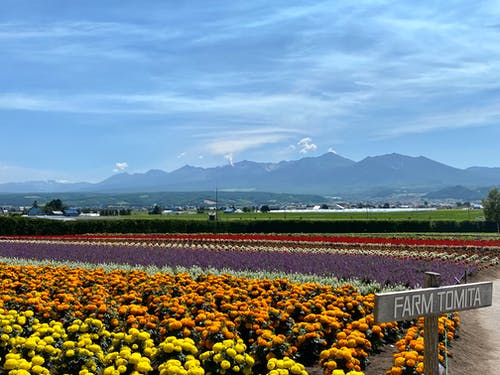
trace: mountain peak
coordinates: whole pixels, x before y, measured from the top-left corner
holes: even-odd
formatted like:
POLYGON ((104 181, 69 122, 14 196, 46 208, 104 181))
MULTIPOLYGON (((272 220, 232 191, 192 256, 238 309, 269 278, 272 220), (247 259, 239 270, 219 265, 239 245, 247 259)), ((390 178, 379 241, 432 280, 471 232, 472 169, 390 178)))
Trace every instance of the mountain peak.
POLYGON ((500 185, 500 168, 479 168, 458 169, 421 156, 416 157, 394 153, 367 157, 357 163, 333 152, 329 152, 316 157, 306 157, 296 160, 264 163, 245 160, 229 165, 207 168, 186 165, 171 172, 166 172, 159 169, 151 169, 144 173, 118 173, 98 183, 64 184, 52 181, 34 181, 27 183, 14 183, 0 184, 0 192, 30 193, 43 192, 142 192, 195 191, 212 190, 216 186, 222 189, 254 190, 264 192, 325 194, 326 195, 343 195, 372 189, 417 188, 427 192, 448 186, 461 185, 467 188, 500 185))

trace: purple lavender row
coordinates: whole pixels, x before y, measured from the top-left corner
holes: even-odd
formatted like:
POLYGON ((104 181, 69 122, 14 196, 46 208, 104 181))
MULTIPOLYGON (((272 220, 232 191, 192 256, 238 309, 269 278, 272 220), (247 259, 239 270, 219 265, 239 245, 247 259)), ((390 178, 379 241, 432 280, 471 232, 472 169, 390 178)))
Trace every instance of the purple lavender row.
POLYGON ((112 263, 147 266, 152 265, 159 267, 168 266, 173 267, 180 266, 187 267, 198 266, 204 268, 228 268, 237 271, 275 271, 333 276, 346 279, 354 278, 386 284, 402 284, 413 287, 423 284, 424 272, 429 271, 441 273, 443 286, 453 284, 467 272, 476 272, 475 268, 467 264, 443 261, 435 261, 420 259, 403 259, 374 255, 270 252, 197 250, 186 248, 169 249, 83 245, 34 243, 14 243, 0 242, 0 256, 42 260, 71 261, 93 263, 112 263))

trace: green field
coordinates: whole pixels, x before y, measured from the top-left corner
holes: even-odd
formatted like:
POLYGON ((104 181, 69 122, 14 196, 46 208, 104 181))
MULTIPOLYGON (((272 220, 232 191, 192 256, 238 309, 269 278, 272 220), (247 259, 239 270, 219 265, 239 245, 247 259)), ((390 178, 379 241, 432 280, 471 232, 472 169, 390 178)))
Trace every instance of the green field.
MULTIPOLYGON (((438 221, 442 220, 451 221, 467 221, 484 220, 483 210, 449 209, 438 209, 440 210, 428 211, 392 212, 357 212, 353 213, 343 212, 318 212, 296 213, 291 212, 271 213, 226 213, 218 212, 218 221, 245 220, 266 220, 270 219, 307 220, 402 220, 429 221, 438 221)), ((185 213, 161 215, 152 215, 142 212, 135 212, 130 216, 124 216, 121 218, 161 219, 198 220, 208 220, 208 212, 202 213, 185 213)))

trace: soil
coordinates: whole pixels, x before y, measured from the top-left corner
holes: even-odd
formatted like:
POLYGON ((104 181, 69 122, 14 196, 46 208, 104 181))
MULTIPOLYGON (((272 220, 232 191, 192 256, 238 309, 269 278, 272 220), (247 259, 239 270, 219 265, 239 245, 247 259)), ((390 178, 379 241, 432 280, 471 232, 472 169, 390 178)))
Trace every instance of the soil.
MULTIPOLYGON (((469 279, 468 282, 493 281, 493 302, 491 307, 459 312, 460 322, 458 337, 449 345, 452 356, 448 358, 448 375, 466 375, 475 374, 494 375, 500 373, 500 352, 499 347, 500 339, 500 265, 481 271, 474 277, 469 279)), ((366 375, 385 375, 385 371, 391 367, 394 350, 394 346, 386 346, 382 353, 371 357, 371 362, 364 371, 366 375)))

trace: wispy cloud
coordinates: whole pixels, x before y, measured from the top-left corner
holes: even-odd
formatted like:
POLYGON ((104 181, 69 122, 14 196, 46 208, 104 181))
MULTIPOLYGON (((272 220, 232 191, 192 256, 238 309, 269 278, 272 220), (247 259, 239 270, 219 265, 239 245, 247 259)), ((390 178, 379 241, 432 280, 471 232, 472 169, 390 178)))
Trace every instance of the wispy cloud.
POLYGON ((115 164, 115 169, 114 167, 113 172, 118 173, 118 172, 122 172, 126 169, 127 169, 129 165, 128 164, 127 162, 118 162, 116 163, 115 164))
POLYGON ((317 145, 313 143, 312 144, 312 139, 309 137, 305 137, 298 141, 297 144, 299 147, 299 153, 303 154, 307 154, 308 152, 317 150, 317 145))
POLYGON ((37 168, 32 168, 28 166, 24 166, 8 164, 0 162, 0 183, 17 182, 31 181, 40 180, 57 179, 56 175, 57 176, 61 176, 60 171, 58 172, 52 170, 37 168))
POLYGON ((472 128, 482 126, 495 125, 499 123, 500 119, 500 105, 497 103, 491 105, 478 107, 466 108, 450 111, 446 111, 429 114, 424 114, 414 119, 408 119, 398 127, 394 126, 379 129, 375 133, 379 139, 393 138, 409 134, 420 134, 440 130, 451 129, 472 128))
POLYGON ((212 135, 212 139, 209 139, 205 145, 206 148, 209 153, 215 155, 231 155, 231 160, 235 154, 251 149, 259 148, 264 146, 281 142, 289 139, 291 135, 289 133, 279 132, 274 133, 267 131, 260 133, 254 131, 248 132, 243 131, 233 132, 228 131, 226 134, 220 134, 216 133, 212 135))
POLYGON ((150 26, 139 25, 131 23, 113 22, 98 22, 82 21, 76 22, 66 21, 68 22, 44 23, 26 23, 16 22, 0 23, 0 39, 26 39, 69 38, 110 38, 118 36, 130 36, 159 39, 169 39, 177 37, 182 34, 180 29, 157 28, 150 26))

